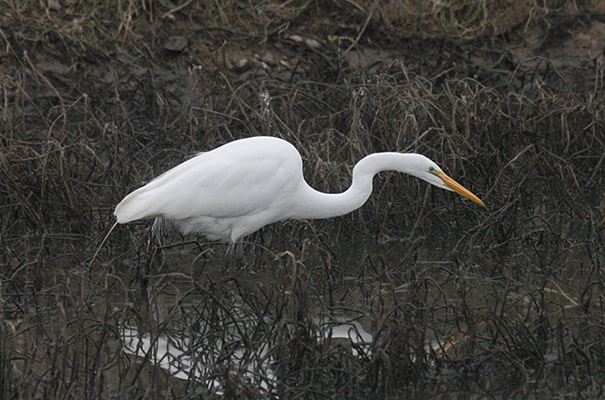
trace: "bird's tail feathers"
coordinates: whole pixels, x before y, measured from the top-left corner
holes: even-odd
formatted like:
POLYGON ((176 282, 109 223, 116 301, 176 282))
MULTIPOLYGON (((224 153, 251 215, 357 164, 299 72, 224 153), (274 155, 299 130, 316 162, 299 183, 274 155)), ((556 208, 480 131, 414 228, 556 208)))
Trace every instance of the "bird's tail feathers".
POLYGON ((124 198, 116 207, 114 213, 119 223, 127 223, 132 221, 154 217, 157 215, 157 200, 153 201, 147 190, 140 190, 145 189, 144 187, 133 192, 124 198))

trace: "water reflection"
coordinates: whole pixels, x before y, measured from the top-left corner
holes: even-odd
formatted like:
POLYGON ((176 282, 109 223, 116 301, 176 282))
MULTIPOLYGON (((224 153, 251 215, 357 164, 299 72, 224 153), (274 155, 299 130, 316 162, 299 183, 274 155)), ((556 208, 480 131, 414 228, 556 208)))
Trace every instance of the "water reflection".
POLYGON ((322 318, 315 318, 314 322, 324 334, 324 339, 349 339, 352 349, 353 356, 360 356, 359 350, 361 349, 366 353, 363 355, 370 355, 371 351, 370 346, 373 341, 373 336, 365 330, 358 320, 351 320, 345 317, 335 317, 331 319, 326 317, 322 318))
MULTIPOLYGON (((389 366, 386 379, 398 380, 403 369, 411 375, 434 368, 434 375, 449 380, 459 379, 457 373, 441 375, 444 365, 475 357, 479 360, 506 350, 526 354, 526 341, 516 340, 519 327, 535 321, 530 333, 539 332, 549 321, 540 316, 541 308, 535 300, 537 292, 552 309, 546 316, 554 323, 581 303, 565 293, 570 289, 553 282, 540 286, 541 279, 511 279, 517 272, 501 267, 501 274, 494 278, 485 273, 489 266, 469 263, 458 265, 442 254, 417 252, 419 259, 409 265, 400 261, 407 252, 392 247, 375 259, 360 255, 352 248, 349 255, 358 261, 339 256, 340 263, 326 266, 305 253, 304 263, 293 258, 258 262, 243 274, 223 277, 220 265, 200 263, 194 252, 166 252, 164 262, 136 293, 142 298, 135 305, 137 322, 122 329, 123 352, 142 358, 164 369, 172 378, 188 381, 215 394, 227 393, 229 388, 245 387, 260 391, 260 398, 277 393, 294 393, 292 388, 300 382, 330 381, 334 374, 367 371, 368 364, 389 366), (512 347, 506 347, 501 343, 509 336, 513 337, 512 347)), ((551 347, 536 346, 535 354, 542 354, 545 359, 556 360, 551 347)), ((486 371, 486 380, 500 376, 500 370, 486 371)))
POLYGON ((166 370, 175 378, 188 380, 190 376, 195 377, 199 375, 192 368, 191 357, 182 349, 188 347, 188 340, 185 339, 162 336, 152 339, 149 333, 141 333, 134 327, 125 327, 121 334, 123 342, 123 350, 128 354, 149 359, 154 364, 166 370))
MULTIPOLYGON (((207 388, 221 393, 221 385, 218 379, 208 379, 208 377, 217 376, 217 366, 209 364, 205 365, 200 361, 207 358, 197 356, 194 352, 200 347, 194 344, 197 339, 178 334, 165 335, 165 334, 156 335, 140 332, 135 326, 127 326, 122 329, 123 352, 146 359, 153 364, 166 370, 172 377, 183 380, 204 381, 207 388)), ((328 318, 324 317, 318 317, 313 321, 324 340, 347 340, 351 346, 353 356, 369 355, 373 336, 366 331, 359 322, 345 317, 328 318)), ((266 342, 255 350, 256 356, 250 357, 247 349, 239 348, 229 353, 229 358, 238 365, 238 371, 246 378, 255 381, 259 381, 259 373, 263 374, 262 378, 259 383, 261 389, 267 391, 276 385, 276 378, 271 366, 272 358, 269 354, 272 347, 272 343, 266 342)), ((219 354, 224 354, 231 345, 220 341, 213 344, 221 348, 214 349, 219 354)), ((229 339, 237 342, 244 339, 235 335, 229 339)))

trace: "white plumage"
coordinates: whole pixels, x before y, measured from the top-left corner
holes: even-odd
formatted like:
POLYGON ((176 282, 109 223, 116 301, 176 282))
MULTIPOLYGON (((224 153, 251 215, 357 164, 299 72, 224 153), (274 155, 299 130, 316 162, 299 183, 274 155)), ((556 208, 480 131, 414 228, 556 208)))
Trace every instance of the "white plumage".
POLYGON ((479 204, 483 204, 477 197, 445 175, 435 163, 422 155, 395 153, 375 153, 364 158, 354 167, 352 184, 348 190, 339 194, 329 194, 317 192, 304 181, 301 157, 295 147, 285 140, 272 137, 252 137, 231 142, 206 153, 202 153, 180 164, 128 195, 117 205, 114 213, 119 223, 150 218, 166 218, 184 233, 199 232, 211 239, 234 242, 270 223, 291 218, 304 219, 326 218, 345 214, 356 209, 365 203, 372 191, 372 178, 378 171, 395 170, 413 175, 441 188, 455 191, 479 204))

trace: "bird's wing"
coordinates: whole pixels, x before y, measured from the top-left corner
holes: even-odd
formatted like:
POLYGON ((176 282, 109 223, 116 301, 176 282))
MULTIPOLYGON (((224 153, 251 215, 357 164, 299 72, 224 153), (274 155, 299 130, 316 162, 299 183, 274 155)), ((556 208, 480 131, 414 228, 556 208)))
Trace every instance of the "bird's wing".
POLYGON ((254 214, 266 210, 278 197, 287 195, 300 177, 297 176, 297 163, 290 159, 276 154, 263 155, 245 154, 234 157, 227 157, 219 154, 203 153, 175 167, 129 195, 116 207, 115 213, 121 223, 139 219, 163 216, 169 219, 183 219, 202 216, 225 218, 254 214))

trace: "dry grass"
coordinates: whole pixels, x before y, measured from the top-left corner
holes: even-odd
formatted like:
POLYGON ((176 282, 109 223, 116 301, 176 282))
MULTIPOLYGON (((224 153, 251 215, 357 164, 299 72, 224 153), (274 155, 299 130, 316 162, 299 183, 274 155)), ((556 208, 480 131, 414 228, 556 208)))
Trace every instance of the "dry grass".
MULTIPOLYGON (((101 1, 85 8, 75 1, 62 3, 61 20, 33 2, 5 2, 5 16, 15 29, 9 32, 3 19, 0 142, 0 398, 220 397, 211 382, 220 382, 227 397, 382 398, 522 397, 526 398, 603 397, 605 344, 603 245, 603 63, 596 62, 575 70, 517 65, 505 71, 480 71, 460 58, 453 62, 400 60, 361 72, 349 68, 330 51, 305 53, 307 68, 284 79, 282 74, 257 71, 242 78, 221 70, 216 64, 188 67, 191 55, 165 55, 158 45, 170 31, 161 15, 170 11, 152 2, 123 1, 111 9, 101 1), (352 165, 367 153, 378 151, 414 151, 428 155, 488 203, 482 209, 407 177, 387 172, 375 180, 375 194, 361 210, 333 220, 276 224, 252 236, 246 250, 247 270, 223 276, 220 272, 224 248, 194 237, 181 246, 176 235, 161 249, 148 242, 148 222, 117 228, 89 270, 90 260, 113 220, 112 209, 125 193, 194 153, 233 139, 262 133, 280 136, 293 142, 304 157, 306 179, 317 189, 336 192, 348 186, 352 165), (186 348, 204 371, 201 379, 184 382, 122 351, 121 329, 130 324, 154 336, 169 333, 190 338, 186 348), (325 329, 314 318, 327 315, 358 317, 375 338, 369 348, 325 338, 325 329), (243 365, 256 370, 255 378, 245 374, 243 365), (276 379, 269 379, 268 360, 276 379), (74 29, 72 18, 83 18, 74 29), (268 106, 260 93, 269 93, 268 106)), ((231 22, 242 10, 229 2, 215 2, 211 10, 231 22)), ((300 19, 310 10, 296 6, 288 13, 262 14, 300 19)), ((429 61, 444 49, 425 42, 421 50, 429 61)))

